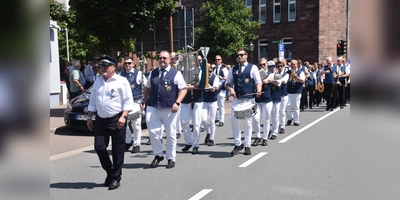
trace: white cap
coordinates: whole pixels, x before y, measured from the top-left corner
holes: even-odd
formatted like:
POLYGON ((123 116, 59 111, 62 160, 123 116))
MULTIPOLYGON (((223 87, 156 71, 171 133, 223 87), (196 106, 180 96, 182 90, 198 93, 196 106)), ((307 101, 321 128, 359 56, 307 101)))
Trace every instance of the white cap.
POLYGON ((273 66, 276 64, 275 63, 275 62, 271 60, 269 61, 268 61, 267 65, 270 66, 274 65, 273 66))

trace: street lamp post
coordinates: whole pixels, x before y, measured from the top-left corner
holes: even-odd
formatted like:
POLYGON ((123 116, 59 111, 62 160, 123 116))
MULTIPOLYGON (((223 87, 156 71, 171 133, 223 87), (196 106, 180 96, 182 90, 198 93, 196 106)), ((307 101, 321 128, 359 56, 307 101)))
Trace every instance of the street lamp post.
POLYGON ((69 50, 69 45, 68 32, 68 28, 65 28, 66 37, 66 41, 67 55, 67 61, 70 61, 69 50))
POLYGON ((252 61, 253 58, 252 55, 253 49, 254 51, 254 46, 251 40, 249 45, 250 55, 250 61, 252 64, 253 59, 252 61))

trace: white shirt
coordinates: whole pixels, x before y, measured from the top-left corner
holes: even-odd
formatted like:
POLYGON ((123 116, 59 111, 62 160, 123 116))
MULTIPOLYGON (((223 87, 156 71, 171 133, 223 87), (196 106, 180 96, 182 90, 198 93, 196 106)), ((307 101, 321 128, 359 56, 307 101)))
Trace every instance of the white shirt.
MULTIPOLYGON (((219 76, 219 72, 221 67, 223 66, 221 65, 217 66, 213 69, 217 69, 215 70, 214 71, 214 75, 215 73, 218 77, 219 76)), ((225 78, 226 77, 228 76, 228 71, 225 66, 223 69, 222 67, 222 71, 225 78)))
POLYGON ((289 78, 289 74, 285 72, 282 70, 282 73, 280 73, 282 76, 281 82, 283 82, 284 80, 285 84, 287 83, 289 78))
POLYGON ((105 82, 103 75, 97 79, 93 85, 92 91, 90 95, 90 99, 89 103, 88 110, 92 112, 97 112, 98 115, 103 118, 109 118, 114 116, 125 110, 129 111, 133 109, 133 98, 131 88, 129 83, 126 78, 116 74, 115 74, 105 82))
MULTIPOLYGON (((253 78, 256 85, 257 84, 261 83, 261 80, 258 68, 256 65, 252 65, 252 67, 250 73, 250 78, 253 78)), ((234 67, 232 67, 229 71, 225 85, 229 83, 232 87, 234 83, 233 75, 233 71, 234 67)), ((248 63, 249 62, 245 62, 240 68, 241 72, 244 70, 248 63)))
POLYGON ((91 65, 87 65, 85 69, 85 77, 86 81, 93 82, 94 82, 95 78, 94 72, 93 71, 93 67, 91 65))
MULTIPOLYGON (((178 86, 179 90, 186 88, 186 83, 181 72, 178 71, 176 74, 176 76, 174 78, 174 84, 176 84, 178 86)), ((145 87, 150 88, 151 88, 151 78, 149 78, 146 83, 145 87)), ((170 72, 171 66, 167 66, 167 67, 164 72, 164 78, 166 74, 170 72)), ((155 69, 151 72, 150 71, 149 77, 151 77, 151 73, 155 70, 157 70, 161 71, 161 70, 160 66, 159 68, 155 69)), ((160 78, 161 74, 161 72, 159 76, 160 78)))

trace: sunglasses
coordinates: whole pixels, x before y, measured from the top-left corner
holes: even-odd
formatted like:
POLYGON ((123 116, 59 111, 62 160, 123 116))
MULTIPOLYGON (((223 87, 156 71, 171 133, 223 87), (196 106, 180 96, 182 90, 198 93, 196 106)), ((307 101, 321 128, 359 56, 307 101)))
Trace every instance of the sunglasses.
POLYGON ((259 64, 259 66, 265 66, 266 64, 267 63, 263 63, 259 64))
POLYGON ((124 62, 125 65, 129 65, 133 63, 131 62, 124 62))
POLYGON ((170 58, 164 57, 159 57, 158 60, 166 60, 170 58))
POLYGON ((216 59, 216 61, 220 61, 222 59, 216 59))
POLYGON ((197 60, 200 62, 202 62, 202 60, 197 60))
POLYGON ((211 70, 207 71, 210 72, 214 72, 211 70))
POLYGON ((237 57, 242 57, 247 54, 237 54, 237 57))

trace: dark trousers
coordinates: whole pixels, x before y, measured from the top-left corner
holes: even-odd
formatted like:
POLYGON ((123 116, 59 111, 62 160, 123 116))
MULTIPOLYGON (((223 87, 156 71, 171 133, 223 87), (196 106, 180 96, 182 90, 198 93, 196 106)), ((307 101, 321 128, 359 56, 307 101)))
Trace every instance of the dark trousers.
POLYGON ((82 91, 77 91, 79 92, 70 92, 69 100, 71 100, 76 97, 80 95, 81 93, 82 95, 82 91))
POLYGON ((305 87, 303 87, 302 91, 302 95, 300 101, 300 109, 304 109, 307 105, 308 104, 307 99, 307 88, 305 87))
POLYGON ((349 83, 346 87, 345 96, 345 102, 349 102, 350 100, 350 85, 349 83))
POLYGON ((117 128, 118 121, 122 113, 122 112, 114 117, 108 118, 102 118, 97 115, 94 130, 94 144, 95 150, 98 156, 103 169, 106 171, 108 176, 112 176, 116 180, 120 181, 122 172, 122 168, 124 159, 125 148, 126 128, 126 124, 120 129, 117 128), (110 139, 110 135, 112 140, 112 156, 113 162, 111 162, 107 149, 110 139))
POLYGON ((308 93, 309 97, 309 102, 308 100, 309 104, 309 108, 312 108, 313 107, 314 99, 315 85, 308 85, 307 88, 308 93))
POLYGON ((339 103, 340 106, 344 106, 345 102, 345 82, 347 81, 343 80, 340 80, 340 83, 343 85, 337 85, 338 89, 339 103))
POLYGON ((335 88, 332 87, 335 85, 331 84, 324 83, 324 97, 326 100, 327 109, 333 108, 335 104, 335 97, 334 99, 335 95, 335 88), (333 92, 333 96, 332 94, 333 92))
POLYGON ((90 82, 86 80, 84 87, 84 89, 87 89, 93 85, 93 82, 90 82))
POLYGON ((316 92, 315 90, 315 101, 318 106, 322 101, 322 99, 323 93, 322 93, 317 90, 316 92))

